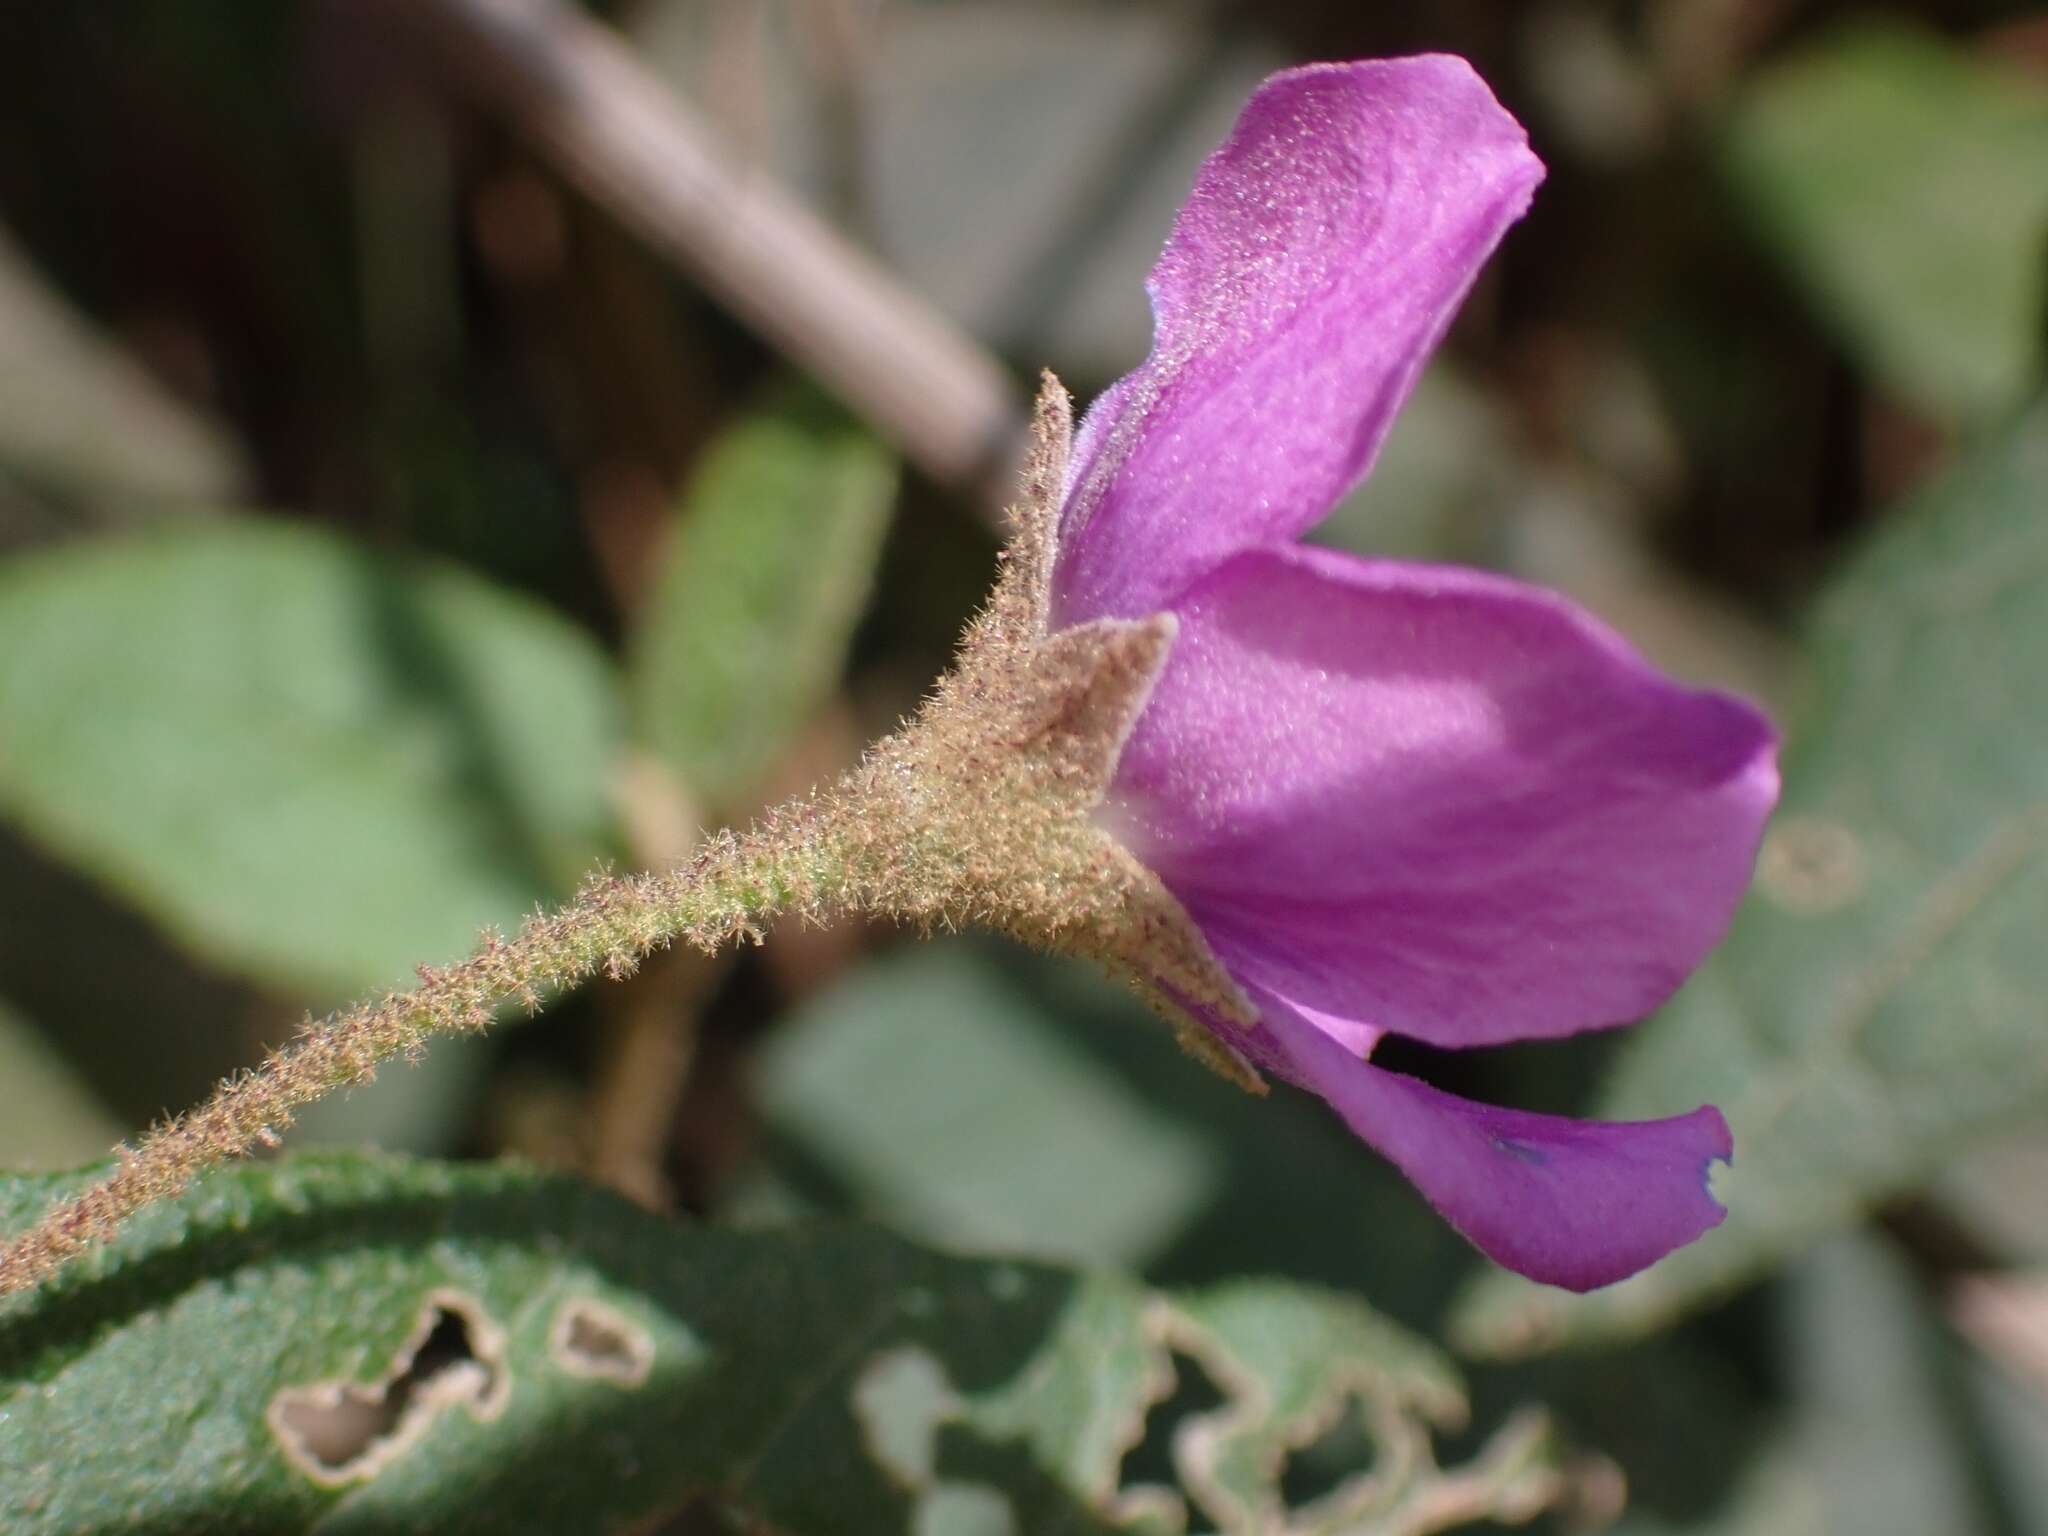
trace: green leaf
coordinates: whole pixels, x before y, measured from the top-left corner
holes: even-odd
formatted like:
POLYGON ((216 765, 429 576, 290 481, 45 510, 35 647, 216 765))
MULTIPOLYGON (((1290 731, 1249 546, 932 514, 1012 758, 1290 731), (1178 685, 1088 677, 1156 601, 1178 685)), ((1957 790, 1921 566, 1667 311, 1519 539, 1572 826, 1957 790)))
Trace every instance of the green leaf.
MULTIPOLYGON (((1245 1283, 1181 1298, 1109 1275, 938 1255, 854 1224, 744 1232, 671 1223, 566 1178, 513 1169, 338 1155, 219 1171, 41 1289, 0 1305, 0 1474, 13 1532, 385 1530, 568 1532, 647 1522, 699 1497, 785 1533, 946 1529, 954 1519, 1014 1532, 1097 1531, 1127 1517, 1175 1531, 1194 1508, 1223 1531, 1278 1531, 1283 1464, 1354 1402, 1378 1441, 1371 1464, 1295 1513, 1287 1531, 1419 1532, 1491 1514, 1524 1517, 1563 1490, 1540 1419, 1514 1417, 1467 1463, 1445 1472, 1431 1456, 1431 1428, 1460 1421, 1465 1399, 1445 1360, 1347 1298, 1283 1283, 1245 1283), (1196 1361, 1224 1397, 1173 1430, 1173 1459, 1185 1491, 1120 1487, 1121 1461, 1172 1380, 1175 1355, 1196 1361)), ((73 1179, 0 1182, 0 1225, 17 1227, 73 1179)))
POLYGON ((2012 1511, 2000 1530, 2048 1529, 2048 1358, 2040 1344, 2048 1332, 2048 1270, 2017 1269, 1967 1278, 1950 1288, 1946 1298, 1949 1319, 1966 1342, 1951 1346, 1965 1354, 1959 1362, 1959 1405, 1973 1417, 1982 1442, 1982 1465, 2002 1503, 2012 1511))
POLYGON ((566 888, 601 850, 608 823, 606 776, 618 735, 612 677, 603 658, 581 633, 535 606, 451 569, 398 564, 311 529, 248 522, 198 531, 76 544, 0 566, 0 719, 0 810, 45 846, 98 877, 210 959, 323 998, 389 985, 466 950, 483 924, 507 925, 566 888))
POLYGON ((1723 1226, 1629 1282, 1581 1299, 1491 1274, 1460 1311, 1460 1333, 1474 1347, 1499 1353, 1644 1330, 1752 1278, 1883 1200, 1933 1178, 1969 1142, 2039 1110, 2048 1097, 2040 1001, 2048 974, 2048 648, 2048 405, 1903 509, 1837 577, 1819 607, 1811 638, 1814 704, 1794 732, 1782 803, 1765 842, 1756 887, 1725 944, 1663 1013, 1634 1033, 1595 1112, 1619 1120, 1719 1103, 1734 1130, 1735 1162, 1715 1183, 1730 1212, 1723 1226))
POLYGON ((1745 1469, 1728 1481, 1712 1514, 1680 1523, 1634 1511, 1612 1536, 1801 1536, 1840 1532, 1981 1536, 2012 1528, 1990 1520, 1975 1483, 1967 1425, 1952 1414, 1954 1389, 1943 1377, 1955 1367, 1923 1287, 1900 1257, 1869 1237, 1859 1234, 1831 1238, 1789 1271, 1781 1292, 1774 1366, 1791 1399, 1770 1421, 1745 1469))
POLYGON ((779 1135, 857 1192, 863 1209, 917 1236, 952 1245, 1134 1266, 1152 1257, 1206 1206, 1217 1178, 1219 1151, 1139 1097, 1051 1028, 1019 986, 967 944, 915 946, 871 963, 776 1027, 755 1066, 763 1114, 779 1135))
POLYGON ((1726 125, 1727 171, 1760 236, 1773 247, 1850 349, 1896 393, 1942 418, 1967 421, 2015 407, 2041 378, 2048 317, 2048 89, 2022 75, 1979 62, 1947 42, 1896 27, 1865 25, 1756 76, 1736 100, 1726 125))
POLYGON ((1426 1333, 1435 1327, 1454 1283, 1476 1263, 1471 1249, 1315 1096, 1283 1084, 1256 1098, 1193 1061, 1134 993, 1083 962, 1040 956, 992 939, 959 937, 891 953, 808 999, 765 1039, 753 1078, 770 1129, 758 1161, 726 1192, 721 1214, 742 1222, 824 1211, 881 1218, 921 1241, 1134 1268, 1192 1285, 1271 1270, 1371 1294, 1377 1308, 1426 1333))
POLYGON ((2048 1266, 2048 1202, 2038 1197, 2048 1186, 2048 1123, 2034 1116, 2002 1134, 1990 1136, 1959 1157, 1947 1161, 1927 1195, 2003 1260, 2048 1266))
POLYGON ((814 402, 794 404, 744 420, 712 447, 678 510, 664 567, 634 648, 631 688, 638 729, 700 802, 715 808, 744 807, 759 781, 838 681, 853 628, 867 600, 895 497, 897 465, 882 446, 833 408, 814 402))
POLYGON ((102 1155, 127 1129, 95 1096, 77 1074, 26 1020, 0 1001, 0 1167, 23 1169, 68 1168, 102 1155))

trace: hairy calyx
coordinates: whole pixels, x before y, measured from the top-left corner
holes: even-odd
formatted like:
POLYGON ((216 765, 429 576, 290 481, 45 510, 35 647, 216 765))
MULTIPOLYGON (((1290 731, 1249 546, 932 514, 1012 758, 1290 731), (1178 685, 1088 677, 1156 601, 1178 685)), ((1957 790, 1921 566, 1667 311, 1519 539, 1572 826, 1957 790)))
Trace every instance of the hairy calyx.
POLYGON ((1165 613, 1138 620, 1100 620, 1061 630, 1049 628, 1047 583, 1070 429, 1068 398, 1049 375, 1034 418, 1034 447, 1014 535, 993 597, 964 639, 956 664, 912 723, 876 747, 836 799, 848 861, 863 887, 857 905, 930 924, 993 927, 1039 949, 1082 955, 1139 980, 1168 1009, 1164 987, 1239 1023, 1251 1023, 1253 1011, 1176 899, 1097 819, 1125 742, 1172 648, 1177 622, 1165 613))

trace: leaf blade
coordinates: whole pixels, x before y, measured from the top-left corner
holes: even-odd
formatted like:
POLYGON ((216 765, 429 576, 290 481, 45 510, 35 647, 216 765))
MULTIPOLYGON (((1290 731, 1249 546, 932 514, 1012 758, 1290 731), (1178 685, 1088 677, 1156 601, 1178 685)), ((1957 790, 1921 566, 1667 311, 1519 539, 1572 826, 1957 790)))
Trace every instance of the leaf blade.
POLYGON ((2048 93, 2016 71, 2001 71, 1932 36, 1898 26, 1863 24, 1757 75, 1736 99, 1724 129, 1723 156, 1729 178, 1754 224, 1851 350, 1893 390, 1944 420, 1974 422, 1996 417, 2018 404, 2041 377, 2048 286, 2041 260, 2048 231, 2048 93))
POLYGON ((634 643, 630 677, 635 717, 642 736, 677 773, 692 797, 721 810, 739 806, 826 697, 842 669, 852 632, 869 595, 899 482, 896 462, 878 442, 822 403, 798 401, 748 417, 712 446, 679 508, 651 606, 634 643))
MULTIPOLYGON (((1370 1478, 1383 1532, 1411 1530, 1401 1500, 1447 1479, 1426 1453, 1431 1422, 1462 1412, 1462 1391, 1440 1355, 1368 1316, 1357 1302, 1300 1287, 1244 1285, 1182 1300, 1107 1274, 931 1254, 875 1229, 847 1224, 748 1231, 672 1224, 559 1175, 362 1155, 331 1155, 219 1170, 178 1200, 160 1205, 44 1289, 0 1304, 0 1486, 17 1500, 24 1532, 371 1529, 530 1531, 608 1528, 705 1496, 787 1532, 905 1528, 949 1503, 1006 1511, 1017 1529, 1106 1531, 1118 1516, 1117 1466, 1159 1390, 1168 1347, 1197 1349, 1227 1379, 1251 1383, 1208 1434, 1252 1438, 1284 1455, 1307 1421, 1273 1416, 1261 1400, 1321 1414, 1352 1391, 1405 1426, 1401 1467, 1370 1478), (377 1393, 416 1372, 436 1309, 459 1320, 471 1371, 417 1424, 378 1431, 403 1443, 372 1465, 312 1454, 277 1428, 279 1393, 303 1409, 324 1389, 377 1393), (591 1316, 642 1369, 631 1381, 563 1368, 564 1306, 591 1316)), ((1548 1453, 1524 1447, 1515 1465, 1487 1470, 1487 1508, 1556 1496, 1548 1453)), ((0 1180, 0 1225, 16 1226, 78 1178, 0 1180)), ((1239 1454, 1232 1467, 1265 1466, 1249 1493, 1277 1496, 1279 1465, 1239 1454)))
POLYGON ((539 608, 454 569, 398 564, 308 528, 252 522, 73 545, 18 560, 0 570, 0 653, 34 661, 0 671, 0 808, 39 842, 108 884, 210 959, 328 1000, 403 981, 416 963, 461 955, 482 925, 512 925, 536 903, 560 895, 606 844, 609 820, 605 782, 619 730, 610 668, 587 637, 539 608))

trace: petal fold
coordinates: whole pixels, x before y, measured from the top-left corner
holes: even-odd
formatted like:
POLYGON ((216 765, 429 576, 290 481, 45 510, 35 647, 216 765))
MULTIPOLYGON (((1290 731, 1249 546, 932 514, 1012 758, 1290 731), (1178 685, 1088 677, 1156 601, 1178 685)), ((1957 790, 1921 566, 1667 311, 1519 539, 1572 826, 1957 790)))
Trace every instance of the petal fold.
POLYGON ((1325 1018, 1325 1033, 1392 1031, 1448 1047, 1478 1046, 1629 1022, 1656 1008, 1719 939, 1746 884, 1777 785, 1773 731, 1739 700, 1674 684, 1647 666, 1615 635, 1559 597, 1481 572, 1361 560, 1329 550, 1295 547, 1242 553, 1196 584, 1177 605, 1178 642, 1124 751, 1105 817, 1183 903, 1232 974, 1325 1018))
POLYGON ((1272 998, 1261 998, 1265 1026, 1290 1077, 1325 1099, 1355 1132, 1395 1163, 1445 1219, 1492 1260, 1532 1279, 1578 1291, 1595 1289, 1632 1275, 1717 1225, 1726 1213, 1706 1187, 1709 1165, 1732 1155, 1731 1135, 1719 1111, 1708 1106, 1673 1119, 1628 1123, 1600 1122, 1502 1109, 1458 1098, 1403 1075, 1373 1067, 1272 998))
POLYGON ((1149 359, 1099 399, 1080 428, 1068 474, 1054 587, 1054 618, 1062 625, 1099 617, 1137 617, 1163 607, 1190 579, 1239 547, 1290 538, 1318 520, 1365 471, 1416 376, 1502 232, 1523 212, 1542 173, 1523 132, 1464 61, 1442 55, 1302 68, 1275 76, 1251 99, 1230 139, 1207 161, 1148 284, 1156 328, 1149 359))

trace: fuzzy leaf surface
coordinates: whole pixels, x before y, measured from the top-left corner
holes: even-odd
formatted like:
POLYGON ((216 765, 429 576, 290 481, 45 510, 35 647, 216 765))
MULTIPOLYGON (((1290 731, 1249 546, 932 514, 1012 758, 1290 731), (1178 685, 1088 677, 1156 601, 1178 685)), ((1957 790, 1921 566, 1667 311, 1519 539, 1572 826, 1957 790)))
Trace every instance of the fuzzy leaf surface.
MULTIPOLYGON (((1199 1511, 1226 1530, 1412 1533, 1544 1505, 1560 1488, 1540 1421, 1511 1419, 1468 1464, 1441 1471, 1431 1455, 1431 1429, 1463 1414, 1463 1393, 1443 1358, 1343 1296, 1281 1283, 1244 1282, 1184 1297, 1152 1292, 1110 1274, 938 1255, 858 1224, 743 1230, 674 1224, 567 1178, 511 1168, 335 1154, 219 1171, 38 1291, 0 1305, 0 1525, 21 1533, 392 1530, 558 1532, 618 1529, 706 1498, 732 1518, 792 1533, 930 1528, 973 1512, 1013 1531, 1181 1530, 1189 1510, 1176 1489, 1119 1489, 1119 1470, 1180 1355, 1197 1361, 1226 1399, 1174 1431, 1174 1462, 1199 1511), (1376 1439, 1372 1467, 1281 1518, 1279 1476, 1287 1451, 1313 1440, 1353 1398, 1376 1439), (396 1380, 413 1411, 338 1423, 316 1411, 331 1397, 386 1403, 396 1380)), ((0 1223, 16 1228, 76 1176, 0 1183, 0 1223)))

